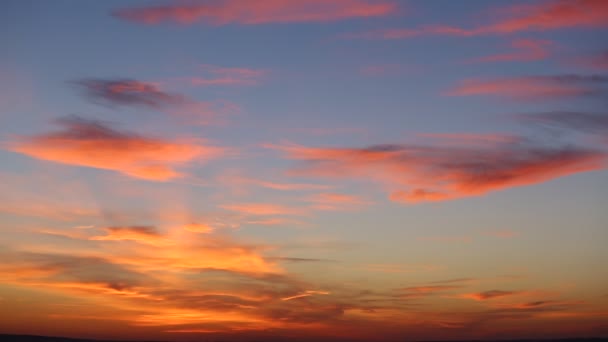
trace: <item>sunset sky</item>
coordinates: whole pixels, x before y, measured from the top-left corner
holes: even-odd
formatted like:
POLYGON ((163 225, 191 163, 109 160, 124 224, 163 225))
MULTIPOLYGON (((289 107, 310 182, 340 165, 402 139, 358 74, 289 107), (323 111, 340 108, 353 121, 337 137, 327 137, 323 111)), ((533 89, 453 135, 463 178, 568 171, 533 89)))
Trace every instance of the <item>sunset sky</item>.
POLYGON ((0 333, 29 334, 108 339, 263 341, 284 340, 420 340, 608 336, 608 0, 467 1, 329 0, 67 1, 6 0, 0 14, 0 333))

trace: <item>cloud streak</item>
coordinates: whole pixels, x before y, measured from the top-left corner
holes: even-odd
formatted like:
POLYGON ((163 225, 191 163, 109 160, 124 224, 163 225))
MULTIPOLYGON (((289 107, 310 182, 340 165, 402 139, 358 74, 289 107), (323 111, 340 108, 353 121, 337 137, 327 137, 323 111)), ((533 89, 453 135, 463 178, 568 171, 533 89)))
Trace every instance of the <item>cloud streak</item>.
POLYGON ((349 19, 385 16, 396 11, 396 5, 393 1, 343 0, 301 0, 297 1, 275 0, 258 0, 254 2, 235 0, 209 0, 191 4, 171 4, 147 7, 139 7, 113 10, 112 15, 118 18, 142 24, 152 25, 164 22, 173 22, 183 24, 191 24, 198 22, 213 25, 224 25, 231 24, 254 25, 276 23, 319 22, 333 21, 349 19))
POLYGON ((469 28, 445 25, 431 25, 415 28, 399 28, 383 29, 360 33, 344 35, 347 38, 386 39, 402 39, 420 36, 433 35, 468 37, 487 35, 503 35, 531 31, 544 31, 571 28, 592 28, 608 26, 608 4, 602 0, 555 0, 530 4, 514 5, 495 9, 493 12, 498 16, 488 23, 469 28))
POLYGON ((170 141, 157 138, 147 137, 125 131, 119 131, 101 122, 75 117, 68 117, 56 121, 57 125, 62 126, 61 130, 49 133, 20 138, 8 144, 8 149, 37 159, 55 162, 63 164, 88 167, 115 171, 136 178, 157 181, 165 181, 183 176, 173 167, 197 160, 204 160, 218 156, 223 152, 221 148, 201 145, 191 141, 170 141))
POLYGON ((270 147, 284 151, 289 158, 305 162, 292 171, 292 175, 299 175, 334 178, 353 178, 374 180, 391 189, 390 198, 395 201, 410 202, 442 201, 465 197, 477 196, 514 187, 536 184, 569 175, 603 168, 606 156, 603 152, 585 148, 538 146, 518 142, 498 144, 487 146, 483 145, 462 147, 454 146, 378 145, 362 148, 311 148, 295 145, 270 147))
POLYGON ((492 55, 474 59, 473 62, 497 62, 520 61, 532 61, 543 60, 549 56, 549 52, 547 48, 552 45, 552 41, 533 39, 517 39, 511 42, 511 46, 514 51, 512 52, 492 55))
POLYGON ((446 95, 457 96, 487 95, 519 100, 560 99, 560 98, 602 94, 607 92, 608 77, 600 75, 587 75, 565 74, 566 75, 548 76, 529 76, 506 78, 489 79, 485 80, 481 79, 468 79, 463 81, 451 90, 446 95))

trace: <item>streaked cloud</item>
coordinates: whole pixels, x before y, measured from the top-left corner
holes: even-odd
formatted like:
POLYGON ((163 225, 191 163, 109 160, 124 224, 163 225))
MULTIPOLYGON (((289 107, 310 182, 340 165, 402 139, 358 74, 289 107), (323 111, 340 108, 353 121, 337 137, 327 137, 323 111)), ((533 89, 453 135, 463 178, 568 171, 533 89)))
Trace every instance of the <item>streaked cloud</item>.
POLYGON ((203 73, 203 75, 190 77, 184 79, 191 85, 196 86, 249 86, 259 84, 270 72, 266 70, 237 67, 223 67, 214 65, 204 64, 199 66, 199 68, 203 73))
POLYGON ((256 216, 290 215, 300 215, 303 211, 300 209, 283 205, 270 203, 242 203, 226 204, 219 206, 222 208, 228 210, 233 211, 244 214, 256 216))
POLYGON ((277 23, 310 22, 319 22, 384 16, 395 12, 397 8, 395 2, 382 0, 378 1, 360 0, 302 0, 298 1, 278 0, 258 0, 254 2, 235 0, 217 0, 186 4, 179 4, 171 3, 164 5, 145 7, 126 8, 114 10, 112 14, 121 19, 143 24, 151 25, 166 22, 174 22, 182 24, 191 24, 198 22, 214 25, 238 24, 251 25, 277 23))
POLYGON ((594 54, 591 54, 587 56, 578 57, 575 61, 577 65, 583 66, 589 68, 603 71, 608 70, 608 50, 603 50, 605 51, 598 52, 594 54))
POLYGON ((102 104, 114 106, 142 106, 156 109, 171 105, 181 105, 189 102, 186 98, 178 94, 172 94, 161 90, 158 84, 129 79, 96 79, 90 78, 76 81, 74 83, 82 88, 87 96, 93 101, 102 104))
POLYGON ((142 179, 158 181, 164 181, 183 176, 174 167, 196 160, 201 161, 221 155, 222 148, 202 145, 200 141, 188 140, 171 141, 158 138, 147 137, 126 131, 117 130, 105 123, 72 116, 57 120, 56 124, 62 127, 60 131, 26 137, 21 137, 7 144, 9 150, 35 158, 69 165, 80 166, 116 171, 129 176, 142 179))
POLYGON ((461 298, 471 299, 479 301, 489 300, 491 299, 519 294, 521 292, 514 291, 492 290, 487 291, 474 293, 465 294, 458 296, 461 298))
POLYGON ((550 112, 523 114, 517 115, 516 118, 527 124, 538 124, 547 127, 571 130, 592 134, 606 135, 608 138, 608 113, 595 113, 581 112, 559 111, 554 111, 550 112))
POLYGON ((130 227, 108 227, 104 229, 106 231, 106 235, 94 236, 90 238, 90 240, 109 241, 130 241, 159 246, 170 244, 171 242, 169 241, 159 233, 155 227, 147 226, 132 226, 130 227))
POLYGON ((548 99, 557 99, 588 95, 598 95, 607 93, 608 77, 601 75, 587 75, 565 74, 566 75, 548 76, 530 76, 490 79, 467 79, 446 93, 449 95, 455 96, 488 95, 502 97, 509 99, 527 100, 548 99))
POLYGON ((487 56, 473 59, 473 62, 496 62, 519 61, 532 61, 543 60, 549 56, 549 52, 548 48, 552 46, 552 42, 547 40, 529 39, 516 39, 511 42, 511 48, 515 51, 487 56))
POLYGON ((344 210, 359 210, 371 203, 358 196, 346 194, 334 193, 319 193, 308 198, 308 201, 311 202, 313 208, 319 210, 337 211, 344 210))
POLYGON ((431 146, 403 145, 377 145, 364 148, 311 148, 295 145, 280 146, 270 145, 268 147, 281 150, 290 158, 302 161, 300 165, 290 172, 294 175, 303 175, 337 179, 350 178, 373 180, 390 189, 390 198, 395 201, 410 202, 440 201, 472 196, 478 196, 513 187, 536 184, 575 173, 603 169, 606 156, 603 152, 581 147, 538 146, 520 142, 460 147, 447 145, 431 146))
POLYGON ((348 38, 387 39, 402 39, 426 35, 438 35, 468 37, 484 35, 501 35, 532 31, 544 31, 571 28, 587 28, 608 27, 608 6, 604 0, 553 0, 528 4, 517 4, 494 9, 495 18, 491 18, 487 14, 483 14, 490 20, 486 23, 469 28, 441 24, 424 26, 415 28, 396 28, 382 29, 359 33, 348 34, 342 36, 348 38))

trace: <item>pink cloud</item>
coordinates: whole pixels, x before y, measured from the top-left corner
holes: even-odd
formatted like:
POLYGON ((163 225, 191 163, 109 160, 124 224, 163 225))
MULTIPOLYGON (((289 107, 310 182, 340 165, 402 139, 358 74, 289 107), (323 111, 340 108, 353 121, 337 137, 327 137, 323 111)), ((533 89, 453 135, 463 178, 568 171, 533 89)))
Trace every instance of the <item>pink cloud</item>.
POLYGON ((511 46, 514 51, 512 52, 487 56, 475 59, 472 61, 479 62, 492 62, 515 61, 531 61, 542 60, 548 57, 549 53, 547 47, 552 45, 552 41, 533 39, 518 39, 511 42, 511 46))
POLYGON ((282 0, 260 0, 252 1, 230 0, 218 0, 214 1, 205 1, 193 4, 171 4, 147 7, 140 7, 120 9, 113 11, 113 15, 119 18, 138 23, 151 25, 163 22, 176 22, 182 24, 191 24, 197 22, 201 22, 213 25, 240 24, 250 25, 274 23, 335 21, 356 18, 378 17, 387 15, 396 11, 397 7, 393 1, 379 0, 375 1, 363 0, 300 0, 296 1, 282 0))
POLYGON ((596 75, 559 75, 555 76, 529 76, 506 78, 501 78, 484 80, 480 79, 468 79, 463 81, 446 94, 454 96, 485 95, 499 96, 513 99, 530 100, 539 99, 571 97, 585 95, 592 95, 601 94, 608 82, 608 77, 596 75))
POLYGON ((445 25, 429 25, 417 28, 404 28, 384 29, 345 35, 348 38, 393 39, 401 39, 425 35, 441 35, 466 37, 497 34, 509 34, 528 31, 540 31, 570 28, 583 28, 604 27, 608 26, 608 3, 602 0, 554 0, 522 5, 515 5, 499 8, 494 11, 499 18, 494 18, 488 23, 471 28, 467 28, 445 25))

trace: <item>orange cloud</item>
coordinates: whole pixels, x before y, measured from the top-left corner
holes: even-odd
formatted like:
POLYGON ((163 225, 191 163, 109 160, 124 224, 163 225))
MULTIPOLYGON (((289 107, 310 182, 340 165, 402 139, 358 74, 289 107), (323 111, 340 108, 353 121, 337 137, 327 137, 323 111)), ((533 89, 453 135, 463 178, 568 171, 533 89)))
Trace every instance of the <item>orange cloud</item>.
POLYGON ((596 75, 561 75, 557 76, 529 76, 486 80, 474 79, 465 80, 449 92, 448 95, 457 96, 482 95, 490 95, 504 97, 512 99, 532 100, 536 99, 559 98, 587 95, 596 95, 606 91, 605 86, 608 82, 608 77, 596 75))
POLYGON ((236 204, 231 204, 221 205, 222 208, 233 211, 245 214, 257 216, 284 215, 295 215, 302 214, 302 210, 294 208, 276 204, 266 203, 240 203, 236 204))
POLYGON ((186 225, 182 228, 190 232, 201 233, 209 233, 213 231, 214 229, 210 225, 201 223, 191 223, 186 225))
POLYGON ((552 41, 532 39, 518 39, 511 42, 511 46, 515 51, 513 52, 488 56, 475 59, 476 62, 490 62, 513 61, 533 61, 545 59, 549 54, 547 47, 552 45, 552 41))
POLYGON ((140 243, 154 245, 165 245, 172 244, 153 227, 147 226, 133 226, 129 227, 111 227, 105 228, 107 235, 90 237, 90 240, 111 241, 134 241, 140 243))
POLYGON ((8 149, 35 158, 64 164, 89 167, 116 171, 132 177, 157 181, 166 181, 183 175, 173 168, 177 165, 182 165, 194 160, 203 160, 218 156, 223 149, 215 147, 199 145, 190 141, 179 141, 173 142, 155 138, 146 137, 123 131, 116 130, 100 122, 73 117, 69 117, 56 121, 65 129, 52 133, 22 138, 8 144, 8 149))
POLYGON ((429 25, 417 28, 406 28, 384 29, 354 34, 344 35, 348 38, 394 39, 401 39, 425 35, 442 35, 468 37, 481 35, 510 34, 528 31, 542 31, 569 28, 583 28, 604 27, 608 26, 608 4, 602 0, 552 0, 533 4, 517 5, 501 8, 494 11, 500 17, 489 23, 472 28, 466 28, 443 25, 429 25))
POLYGON ((200 22, 216 25, 233 24, 231 23, 250 25, 274 23, 307 22, 332 21, 356 18, 375 17, 388 15, 396 10, 396 6, 392 1, 346 0, 301 0, 297 1, 275 0, 242 1, 238 0, 217 0, 188 5, 164 5, 149 7, 128 8, 115 10, 111 13, 118 18, 144 24, 157 24, 165 21, 189 24, 200 22))
POLYGON ((328 295, 331 293, 326 291, 307 290, 302 293, 287 297, 281 298, 281 300, 286 301, 310 296, 315 295, 328 295))
POLYGON ((441 146, 379 145, 366 148, 309 148, 295 145, 267 147, 283 150, 289 158, 301 160, 306 162, 291 172, 296 175, 339 178, 352 177, 378 181, 393 189, 390 196, 392 200, 408 202, 441 201, 464 197, 483 195, 487 193, 517 186, 530 185, 581 172, 603 169, 606 156, 603 152, 583 148, 532 146, 522 143, 504 143, 500 144, 459 147, 460 146, 441 146))

